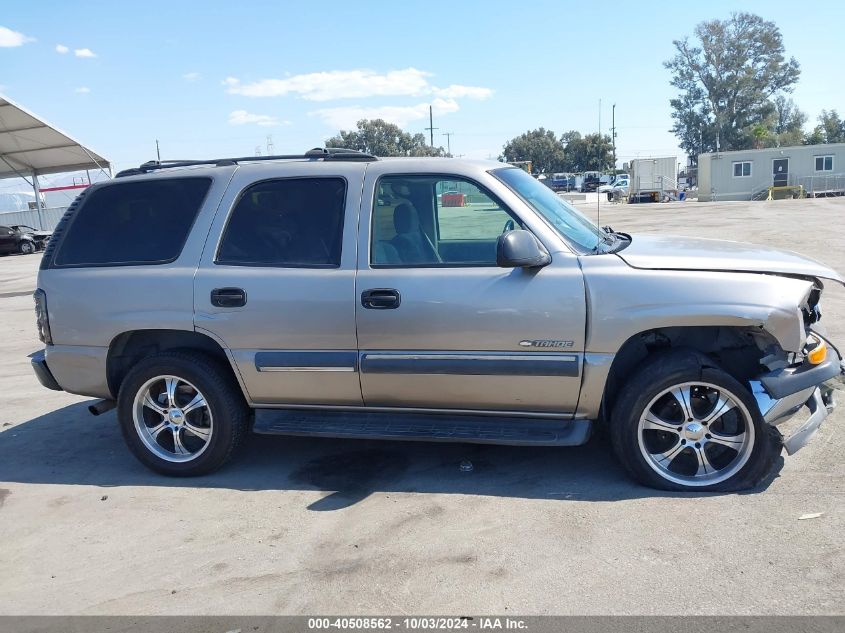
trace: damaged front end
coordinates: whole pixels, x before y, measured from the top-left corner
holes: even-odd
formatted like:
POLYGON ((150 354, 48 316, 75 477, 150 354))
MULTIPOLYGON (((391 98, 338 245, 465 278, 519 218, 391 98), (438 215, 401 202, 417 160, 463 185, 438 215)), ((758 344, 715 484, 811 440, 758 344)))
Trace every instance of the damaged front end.
POLYGON ((781 349, 761 359, 761 364, 769 369, 750 381, 751 389, 765 421, 774 426, 786 425, 788 421, 790 428, 783 441, 784 448, 791 455, 807 444, 823 422, 836 406, 834 390, 845 390, 845 363, 839 350, 824 336, 818 323, 822 315, 818 306, 823 286, 817 279, 799 308, 803 343, 800 350, 792 352, 781 349), (795 424, 793 418, 806 408, 806 417, 795 424))

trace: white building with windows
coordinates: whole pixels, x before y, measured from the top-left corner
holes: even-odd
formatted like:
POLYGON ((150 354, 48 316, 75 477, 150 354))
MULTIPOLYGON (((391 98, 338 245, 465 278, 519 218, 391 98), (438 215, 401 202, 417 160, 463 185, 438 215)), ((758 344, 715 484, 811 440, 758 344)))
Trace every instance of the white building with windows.
POLYGON ((802 186, 807 196, 845 195, 845 143, 770 148, 700 154, 698 164, 699 201, 766 199, 770 187, 802 186))

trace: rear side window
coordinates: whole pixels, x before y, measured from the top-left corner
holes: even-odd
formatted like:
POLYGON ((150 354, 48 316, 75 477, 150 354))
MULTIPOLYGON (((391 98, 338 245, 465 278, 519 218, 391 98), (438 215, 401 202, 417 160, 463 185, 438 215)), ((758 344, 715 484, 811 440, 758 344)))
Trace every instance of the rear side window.
POLYGON ((56 255, 55 264, 61 266, 112 265, 136 265, 166 263, 174 260, 179 256, 199 210, 212 182, 210 178, 172 178, 115 184, 92 191, 73 218, 56 255))
POLYGON ((259 182, 244 190, 232 212, 222 238, 216 260, 218 264, 249 266, 309 267, 338 267, 340 263, 346 188, 346 181, 341 178, 293 178, 259 182))

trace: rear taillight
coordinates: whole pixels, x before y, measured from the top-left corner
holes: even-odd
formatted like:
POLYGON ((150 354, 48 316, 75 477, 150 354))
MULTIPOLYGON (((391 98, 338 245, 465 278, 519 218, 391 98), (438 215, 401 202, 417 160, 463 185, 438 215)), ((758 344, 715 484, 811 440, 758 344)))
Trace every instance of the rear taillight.
POLYGON ((33 295, 35 303, 36 320, 39 338, 43 342, 47 344, 52 344, 52 340, 49 321, 47 308, 46 293, 41 289, 37 289, 33 295))

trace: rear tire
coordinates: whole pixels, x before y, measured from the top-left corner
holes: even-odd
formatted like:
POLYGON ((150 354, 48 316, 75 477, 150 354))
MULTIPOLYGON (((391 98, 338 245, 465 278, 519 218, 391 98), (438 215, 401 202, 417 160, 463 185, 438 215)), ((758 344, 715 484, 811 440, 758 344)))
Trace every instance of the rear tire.
POLYGON ((647 486, 663 490, 691 492, 728 492, 753 488, 770 473, 782 447, 780 433, 764 421, 751 392, 732 376, 693 353, 674 352, 653 357, 631 378, 620 394, 612 412, 610 433, 614 451, 621 464, 634 479, 647 486))
POLYGON ((145 358, 129 372, 121 384, 117 405, 119 423, 127 446, 139 461, 156 472, 171 476, 193 476, 207 474, 219 468, 227 462, 242 442, 250 423, 251 411, 227 367, 207 355, 182 352, 168 352, 145 358))

